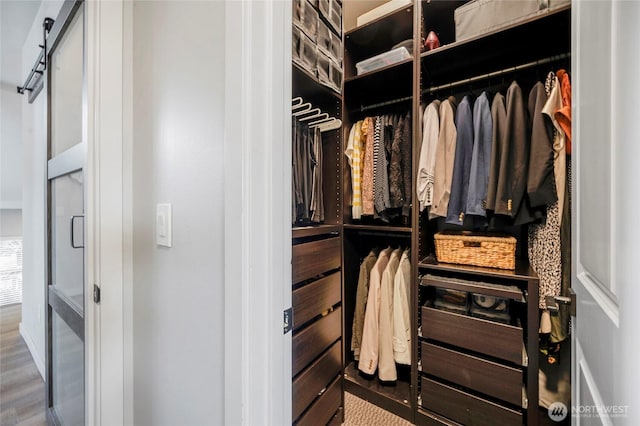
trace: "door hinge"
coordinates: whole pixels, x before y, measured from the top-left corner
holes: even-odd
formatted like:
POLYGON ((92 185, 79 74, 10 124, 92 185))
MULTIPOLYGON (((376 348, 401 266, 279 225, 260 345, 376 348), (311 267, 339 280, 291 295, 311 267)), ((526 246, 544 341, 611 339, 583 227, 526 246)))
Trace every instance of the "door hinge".
POLYGON ((285 334, 292 330, 293 325, 292 308, 289 308, 284 311, 284 325, 283 329, 285 334))
POLYGON ((100 292, 100 287, 96 284, 94 284, 93 291, 93 299, 94 303, 99 304, 100 302, 101 295, 100 292))

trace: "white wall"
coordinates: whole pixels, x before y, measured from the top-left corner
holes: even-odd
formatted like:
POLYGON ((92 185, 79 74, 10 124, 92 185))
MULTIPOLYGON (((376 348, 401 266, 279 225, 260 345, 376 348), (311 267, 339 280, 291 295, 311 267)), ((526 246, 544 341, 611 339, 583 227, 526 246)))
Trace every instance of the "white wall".
POLYGON ((133 223, 134 425, 223 425, 224 411, 224 219, 223 190, 224 170, 223 157, 224 103, 225 3, 218 1, 135 2, 133 24, 133 223), (171 203, 173 207, 173 248, 156 247, 154 235, 156 203, 171 203))
MULTIPOLYGON (((22 146, 21 142, 22 120, 21 103, 23 96, 17 93, 16 87, 2 80, 0 84, 0 209, 20 209, 22 205, 22 146)), ((2 65, 20 67, 20 60, 8 64, 2 65)))
POLYGON ((0 237, 18 237, 22 236, 22 213, 21 209, 0 209, 0 237))
MULTIPOLYGON (((46 212, 45 195, 46 173, 46 87, 33 103, 29 104, 26 96, 22 96, 22 139, 23 155, 22 159, 23 175, 22 197, 23 243, 23 291, 21 332, 42 375, 44 375, 45 349, 44 305, 45 301, 45 217, 46 212)), ((43 1, 27 37, 22 52, 22 73, 26 76, 33 65, 39 53, 38 44, 42 44, 42 22, 45 17, 56 17, 63 2, 53 1, 43 1)))

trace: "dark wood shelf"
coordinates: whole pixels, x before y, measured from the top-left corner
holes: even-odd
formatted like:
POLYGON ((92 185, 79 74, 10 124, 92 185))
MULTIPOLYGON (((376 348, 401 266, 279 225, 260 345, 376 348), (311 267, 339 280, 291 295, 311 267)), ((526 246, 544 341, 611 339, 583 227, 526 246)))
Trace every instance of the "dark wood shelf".
POLYGON ((482 267, 467 265, 462 265, 443 263, 438 262, 429 258, 427 258, 420 261, 418 266, 422 269, 446 271, 476 276, 481 275, 491 277, 504 279, 533 280, 538 278, 536 274, 530 266, 528 262, 520 260, 516 260, 516 268, 513 270, 506 270, 494 268, 482 267))
POLYGON ((467 281, 463 282, 452 278, 439 276, 425 275, 420 281, 420 285, 425 286, 431 286, 458 290, 505 298, 520 302, 526 302, 522 289, 517 286, 500 285, 473 281, 467 281))
POLYGON ((413 412, 411 401, 411 388, 410 383, 398 380, 394 385, 382 385, 377 378, 367 379, 360 374, 354 362, 352 362, 344 369, 345 381, 345 391, 355 395, 399 416, 411 421, 413 412))
POLYGON ((333 107, 332 111, 337 110, 337 106, 341 101, 341 95, 334 90, 320 83, 317 77, 295 62, 292 62, 292 89, 293 87, 292 97, 301 97, 306 101, 311 101, 319 106, 324 107, 327 103, 331 103, 333 107))
POLYGON ((414 6, 412 4, 391 12, 361 26, 344 33, 345 48, 354 64, 360 61, 384 52, 389 50, 398 43, 413 38, 413 14, 414 6))
POLYGON ((412 97, 413 91, 413 59, 408 59, 398 63, 387 66, 378 70, 357 76, 347 77, 344 82, 344 91, 346 108, 349 110, 355 110, 369 107, 371 105, 395 100, 399 99, 412 97))
POLYGON ((567 53, 571 40, 571 18, 570 5, 553 10, 545 10, 522 21, 477 36, 443 45, 436 49, 421 53, 423 81, 423 88, 427 89, 431 86, 438 85, 520 65, 541 59, 567 53), (549 28, 557 28, 559 31, 549 31, 549 28), (466 58, 463 63, 460 58, 466 58), (483 52, 482 56, 476 53, 483 52))
POLYGON ((411 234, 412 230, 410 227, 406 227, 377 225, 370 225, 348 224, 344 224, 344 230, 369 231, 387 233, 411 234))
POLYGON ((292 238, 301 238, 321 235, 328 234, 336 234, 336 235, 340 233, 340 225, 326 225, 321 225, 314 226, 294 227, 292 229, 292 238))

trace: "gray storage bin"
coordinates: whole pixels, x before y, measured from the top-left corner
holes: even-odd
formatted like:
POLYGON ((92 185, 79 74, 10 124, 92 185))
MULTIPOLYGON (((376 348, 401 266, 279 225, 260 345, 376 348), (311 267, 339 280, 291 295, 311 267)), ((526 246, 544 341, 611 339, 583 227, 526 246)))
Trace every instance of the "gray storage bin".
POLYGON ((336 35, 332 32, 330 32, 331 42, 330 56, 334 61, 340 65, 342 63, 343 53, 343 49, 342 38, 336 35))
POLYGON ((301 30, 294 26, 292 30, 292 60, 297 63, 301 64, 300 60, 301 38, 301 30))
POLYGON ((330 23, 336 32, 340 35, 342 34, 342 7, 339 2, 335 0, 330 0, 330 10, 328 19, 330 23))
POLYGON ((308 37, 302 32, 300 39, 300 64, 308 71, 315 76, 317 71, 317 62, 318 52, 316 44, 308 37))
POLYGON ((317 43, 318 49, 327 55, 331 55, 332 49, 332 37, 335 36, 326 24, 321 20, 319 20, 318 25, 317 39, 317 43))
POLYGON ((331 86, 330 73, 330 67, 331 61, 329 57, 319 49, 317 56, 317 73, 320 83, 327 86, 331 86))
POLYGON ((330 86, 339 93, 341 93, 343 75, 341 67, 330 60, 329 65, 329 72, 330 86))
POLYGON ((316 10, 308 0, 293 0, 293 23, 301 29, 309 38, 315 42, 317 38, 317 31, 319 18, 318 13, 316 10))

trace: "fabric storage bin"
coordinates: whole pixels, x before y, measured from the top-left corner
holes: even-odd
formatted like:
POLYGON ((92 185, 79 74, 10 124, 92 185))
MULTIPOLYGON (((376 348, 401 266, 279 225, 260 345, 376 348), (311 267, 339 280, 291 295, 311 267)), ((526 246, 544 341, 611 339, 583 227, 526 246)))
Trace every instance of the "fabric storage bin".
POLYGON ((455 9, 454 14, 456 42, 462 40, 483 34, 516 23, 533 15, 557 8, 571 3, 569 0, 473 0, 455 9))
POLYGON ((317 31, 319 18, 318 13, 308 0, 293 0, 293 23, 303 30, 303 31, 309 38, 315 42, 317 37, 317 31))
POLYGON ((300 58, 301 40, 301 31, 298 27, 293 27, 292 34, 292 60, 297 63, 301 64, 300 58))
POLYGON ((343 75, 341 67, 337 65, 332 61, 330 61, 329 66, 329 75, 330 83, 331 87, 339 93, 341 93, 343 75))
POLYGON ((330 0, 330 11, 328 19, 330 23, 336 32, 340 35, 342 34, 342 7, 339 2, 335 0, 330 0))
POLYGON ((333 60, 340 65, 342 62, 343 49, 342 38, 330 31, 331 44, 330 55, 333 60))
POLYGON ((331 0, 319 0, 318 3, 318 8, 323 17, 328 20, 330 19, 330 10, 331 6, 330 4, 331 0))
POLYGON ((322 50, 318 49, 317 58, 317 73, 320 83, 327 86, 331 86, 330 73, 330 68, 331 60, 322 50))
POLYGON ((400 47, 365 60, 361 61, 356 64, 357 76, 368 72, 371 72, 389 65, 411 58, 411 56, 405 47, 400 47))
POLYGON ((504 269, 515 269, 515 262, 516 238, 509 236, 500 236, 473 234, 466 232, 452 233, 436 233, 434 236, 437 260, 440 262, 488 267, 504 269))
POLYGON ((332 55, 332 38, 334 35, 327 25, 321 20, 319 20, 318 23, 317 38, 316 42, 319 50, 327 55, 332 55))
POLYGON ((316 44, 309 38, 305 35, 301 33, 300 42, 300 64, 312 74, 316 77, 317 67, 317 61, 318 53, 316 44))

